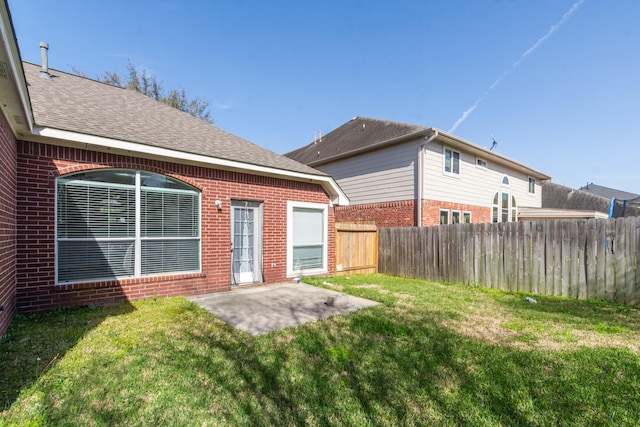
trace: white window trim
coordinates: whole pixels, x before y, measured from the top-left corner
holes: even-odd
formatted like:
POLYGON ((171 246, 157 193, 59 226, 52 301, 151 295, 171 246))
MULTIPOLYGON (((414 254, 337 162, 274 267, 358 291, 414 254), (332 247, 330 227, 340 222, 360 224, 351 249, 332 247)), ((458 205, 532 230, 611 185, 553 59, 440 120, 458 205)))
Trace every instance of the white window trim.
POLYGON ((458 151, 446 146, 443 146, 442 165, 442 171, 445 176, 460 178, 461 174, 462 164, 463 163, 462 158, 462 154, 458 151), (452 161, 451 168, 451 172, 446 171, 446 150, 451 151, 452 155, 451 160, 452 161), (458 153, 458 173, 453 172, 453 153, 458 153))
POLYGON ((446 225, 451 224, 452 215, 449 209, 441 209, 443 208, 439 209, 439 225, 446 225), (447 213, 447 222, 446 224, 442 224, 440 221, 440 219, 442 215, 443 211, 447 213))
POLYGON ((450 223, 453 224, 459 224, 463 223, 463 221, 462 212, 459 210, 451 210, 451 214, 450 223), (453 218, 455 213, 459 214, 458 215, 458 223, 454 223, 454 218, 453 218))
POLYGON ((533 177, 529 176, 527 182, 527 186, 528 194, 531 195, 535 195, 535 188, 537 184, 537 180, 533 177), (534 187, 533 188, 534 191, 531 191, 530 186, 530 181, 533 180, 534 187))
MULTIPOLYGON (((135 237, 117 238, 92 238, 86 240, 101 241, 134 240, 135 248, 135 263, 133 276, 95 278, 69 281, 59 281, 58 260, 58 242, 66 239, 62 238, 58 238, 58 179, 64 179, 72 174, 57 177, 55 181, 54 212, 55 223, 54 232, 54 285, 66 285, 116 280, 137 279, 161 276, 170 276, 178 274, 193 274, 202 273, 202 190, 193 187, 198 193, 198 209, 199 215, 198 236, 189 240, 198 240, 198 255, 200 268, 196 270, 164 273, 150 274, 143 275, 141 272, 140 259, 141 255, 140 251, 142 238, 140 234, 140 199, 141 195, 140 180, 141 169, 121 169, 124 170, 132 170, 135 174, 135 195, 136 199, 135 206, 135 237)), ((102 183, 103 186, 110 186, 116 188, 120 187, 119 184, 107 183, 102 183)), ((176 192, 180 192, 183 190, 172 190, 176 192)), ((171 238, 162 238, 169 241, 171 238)), ((151 241, 154 238, 146 238, 151 241)), ((183 240, 188 240, 185 238, 179 238, 183 240)), ((164 175, 159 172, 158 175, 164 175)))
POLYGON ((303 275, 311 275, 326 274, 328 271, 328 205, 324 204, 306 202, 288 201, 287 206, 287 278, 297 277, 303 275), (323 264, 322 268, 311 269, 302 271, 294 271, 293 266, 293 212, 294 208, 304 208, 322 210, 324 230, 323 231, 323 264))

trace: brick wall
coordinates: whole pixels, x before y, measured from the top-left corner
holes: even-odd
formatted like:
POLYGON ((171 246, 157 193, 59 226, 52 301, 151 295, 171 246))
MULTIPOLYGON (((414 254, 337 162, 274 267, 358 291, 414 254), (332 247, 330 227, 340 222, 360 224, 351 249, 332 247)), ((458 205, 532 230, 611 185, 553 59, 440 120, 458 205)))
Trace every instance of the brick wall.
MULTIPOLYGON (((124 299, 135 299, 153 296, 168 296, 198 294, 230 289, 231 277, 230 271, 231 255, 229 248, 231 239, 230 208, 231 199, 263 201, 263 268, 265 284, 286 281, 287 200, 329 204, 328 196, 319 185, 199 167, 34 143, 18 141, 18 178, 17 310, 26 313, 45 311, 60 307, 91 303, 102 304, 124 299), (144 278, 126 279, 95 283, 55 285, 55 219, 55 178, 60 175, 101 167, 109 167, 145 170, 168 175, 184 181, 200 189, 202 193, 202 273, 144 278), (224 204, 221 211, 215 205, 217 198, 224 204)), ((329 230, 328 253, 334 254, 334 209, 329 209, 329 230)), ((334 272, 334 257, 329 255, 328 272, 334 272)))
POLYGON ((416 217, 414 200, 406 200, 408 201, 386 202, 382 203, 364 204, 349 206, 339 206, 335 208, 335 222, 375 221, 377 227, 402 227, 415 226, 415 219, 416 217))
POLYGON ((4 334, 14 316, 16 308, 15 300, 16 284, 15 254, 16 246, 16 141, 8 123, 3 114, 0 114, 0 305, 2 309, 0 313, 0 337, 4 334))
MULTIPOLYGON (((380 227, 408 227, 415 226, 415 203, 413 199, 404 201, 389 202, 348 206, 338 206, 335 210, 335 222, 374 221, 380 227)), ((473 223, 491 222, 491 208, 464 204, 429 200, 422 200, 422 226, 438 225, 440 220, 440 209, 446 209, 450 211, 456 210, 462 212, 471 212, 473 223)))
POLYGON ((439 225, 440 221, 440 209, 444 209, 449 210, 449 215, 450 221, 452 216, 451 211, 460 211, 461 215, 465 212, 471 212, 471 223, 486 223, 491 222, 491 208, 465 204, 428 200, 423 200, 422 207, 422 220, 423 226, 439 225))

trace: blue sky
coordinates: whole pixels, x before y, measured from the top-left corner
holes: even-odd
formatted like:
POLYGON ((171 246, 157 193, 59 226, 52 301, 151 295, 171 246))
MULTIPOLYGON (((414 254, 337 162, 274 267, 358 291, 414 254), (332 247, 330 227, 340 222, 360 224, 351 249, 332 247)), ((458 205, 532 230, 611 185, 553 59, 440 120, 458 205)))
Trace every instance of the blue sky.
POLYGON ((640 0, 391 0, 269 0, 164 1, 8 0, 23 60, 40 63, 39 41, 50 43, 49 67, 71 72, 73 66, 93 78, 107 71, 125 72, 128 61, 156 76, 167 89, 184 87, 188 95, 209 101, 215 125, 281 154, 312 142, 315 132, 327 133, 357 115, 436 127, 479 145, 489 147, 494 134, 499 153, 551 175, 556 183, 578 188, 590 182, 640 194, 640 0))

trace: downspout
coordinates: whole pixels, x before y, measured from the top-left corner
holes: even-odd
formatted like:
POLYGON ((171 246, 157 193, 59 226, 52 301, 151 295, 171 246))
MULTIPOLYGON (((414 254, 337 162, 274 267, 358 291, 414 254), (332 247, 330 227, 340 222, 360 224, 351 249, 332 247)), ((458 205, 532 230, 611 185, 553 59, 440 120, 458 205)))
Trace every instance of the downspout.
POLYGON ((422 227, 422 201, 424 197, 424 150, 425 146, 431 142, 440 135, 438 130, 434 130, 434 133, 430 136, 425 138, 425 142, 419 146, 418 159, 418 170, 417 197, 416 222, 416 226, 422 227))

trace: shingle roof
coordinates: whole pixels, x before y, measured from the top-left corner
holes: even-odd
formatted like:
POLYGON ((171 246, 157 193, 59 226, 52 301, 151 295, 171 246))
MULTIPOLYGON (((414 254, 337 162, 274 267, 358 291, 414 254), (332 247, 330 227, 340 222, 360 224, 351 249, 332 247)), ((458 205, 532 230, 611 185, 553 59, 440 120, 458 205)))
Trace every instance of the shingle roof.
MULTIPOLYGON (((576 209, 579 210, 590 210, 608 213, 610 208, 611 200, 608 198, 586 192, 582 190, 578 190, 547 181, 542 183, 542 208, 576 209)), ((625 207, 624 216, 636 216, 640 215, 640 209, 628 206, 625 207)), ((622 203, 616 203, 614 210, 614 217, 622 216, 622 203)))
POLYGON ((596 195, 610 199, 615 198, 618 200, 632 200, 640 198, 640 195, 607 187, 602 186, 591 183, 585 186, 580 188, 580 190, 596 195))
POLYGON ((325 135, 320 139, 284 155, 303 163, 313 165, 321 163, 325 160, 347 153, 362 149, 419 132, 426 132, 429 128, 422 126, 362 117, 356 117, 325 135))
POLYGON ((141 144, 161 148, 278 169, 322 176, 328 176, 322 172, 250 142, 185 113, 136 92, 75 75, 50 69, 51 80, 39 78, 40 66, 22 62, 26 78, 36 126, 47 127, 141 144))

